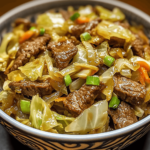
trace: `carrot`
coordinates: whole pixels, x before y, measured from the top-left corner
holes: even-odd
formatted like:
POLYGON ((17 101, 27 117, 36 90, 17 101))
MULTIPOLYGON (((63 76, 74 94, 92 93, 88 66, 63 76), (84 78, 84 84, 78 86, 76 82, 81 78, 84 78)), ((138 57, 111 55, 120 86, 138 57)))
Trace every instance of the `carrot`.
POLYGON ((145 68, 148 72, 150 69, 149 65, 145 62, 143 61, 139 61, 137 62, 140 66, 141 67, 145 68))
POLYGON ((143 73, 139 70, 140 74, 140 79, 139 80, 142 85, 145 85, 145 82, 143 73))
POLYGON ((140 67, 139 69, 140 73, 144 76, 145 81, 148 83, 150 83, 150 79, 148 75, 147 71, 144 67, 140 67))
POLYGON ((88 23, 90 20, 89 18, 81 16, 82 17, 77 18, 76 21, 78 24, 88 23))
POLYGON ((55 98, 55 102, 65 101, 66 99, 66 97, 60 97, 56 99, 55 98))
POLYGON ((30 38, 34 35, 34 31, 30 30, 26 31, 20 38, 19 43, 22 43, 30 38))

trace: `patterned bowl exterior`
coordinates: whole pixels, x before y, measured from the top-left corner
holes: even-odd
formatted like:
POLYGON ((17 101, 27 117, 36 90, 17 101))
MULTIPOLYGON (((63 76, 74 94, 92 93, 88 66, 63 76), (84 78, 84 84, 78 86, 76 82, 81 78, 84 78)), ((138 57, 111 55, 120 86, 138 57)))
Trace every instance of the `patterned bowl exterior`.
MULTIPOLYGON (((33 149, 38 150, 83 150, 83 149, 90 150, 94 149, 97 150, 120 150, 131 144, 146 134, 150 129, 150 116, 149 116, 138 122, 132 125, 125 128, 114 131, 103 133, 92 135, 65 135, 49 133, 37 130, 26 126, 18 122, 10 117, 0 110, 0 123, 4 126, 7 131, 23 144, 28 146, 33 149)), ((7 32, 11 31, 11 22, 19 17, 24 17, 32 21, 35 21, 37 16, 41 13, 52 8, 58 8, 58 5, 64 8, 69 5, 72 5, 76 7, 82 5, 91 4, 93 5, 98 4, 103 6, 109 9, 111 9, 116 6, 120 8, 125 14, 130 23, 136 23, 141 24, 145 27, 145 32, 150 39, 150 20, 149 16, 131 6, 125 4, 120 2, 111 0, 106 2, 105 0, 78 0, 74 1, 66 0, 51 0, 49 1, 43 0, 41 1, 34 1, 21 6, 9 12, 2 17, 0 21, 1 26, 0 31, 1 35, 0 37, 0 41, 7 32)))

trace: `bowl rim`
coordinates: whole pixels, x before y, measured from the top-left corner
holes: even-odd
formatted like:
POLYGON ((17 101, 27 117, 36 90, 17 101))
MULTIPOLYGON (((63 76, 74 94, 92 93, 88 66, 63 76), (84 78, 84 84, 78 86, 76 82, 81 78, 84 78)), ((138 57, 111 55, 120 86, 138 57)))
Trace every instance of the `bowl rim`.
MULTIPOLYGON (((17 121, 9 116, 1 110, 0 111, 0 120, 1 118, 7 122, 11 125, 24 132, 34 136, 46 139, 57 141, 76 142, 86 142, 97 141, 114 138, 115 137, 122 136, 129 133, 130 132, 132 132, 145 125, 149 123, 150 123, 150 115, 139 121, 129 126, 125 127, 121 129, 116 130, 102 133, 96 134, 76 135, 61 134, 57 134, 39 130, 31 127, 29 127, 17 121)), ((40 1, 32 1, 19 6, 11 10, 2 16, 1 15, 0 24, 5 21, 8 20, 13 16, 23 10, 38 6, 41 4, 54 2, 65 1, 69 2, 69 0, 44 0, 40 1)), ((149 19, 150 21, 150 17, 148 15, 134 7, 119 1, 113 1, 113 5, 121 8, 131 12, 142 18, 148 22, 149 19)), ((106 0, 108 1, 102 0, 93 0, 91 1, 98 2, 102 2, 106 4, 112 4, 112 0, 106 0)), ((92 0, 86 0, 87 3, 92 0)), ((76 2, 80 1, 82 0, 76 0, 76 2)))

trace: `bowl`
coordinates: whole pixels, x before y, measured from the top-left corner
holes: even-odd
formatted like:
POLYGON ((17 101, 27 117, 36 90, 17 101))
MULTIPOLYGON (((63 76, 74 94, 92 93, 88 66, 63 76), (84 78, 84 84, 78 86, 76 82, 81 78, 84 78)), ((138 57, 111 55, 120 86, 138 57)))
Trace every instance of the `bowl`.
MULTIPOLYGON (((12 135, 19 141, 23 144, 28 146, 33 149, 40 150, 71 150, 69 149, 76 150, 84 149, 89 150, 93 149, 104 150, 118 150, 122 149, 131 144, 140 138, 147 133, 150 129, 150 115, 138 122, 124 128, 108 132, 98 134, 84 135, 78 135, 56 134, 42 131, 29 127, 18 122, 6 114, 0 109, 0 122, 8 132, 12 135)), ((88 4, 95 5, 97 4, 109 9, 116 7, 120 8, 123 11, 130 23, 136 23, 144 25, 146 35, 150 38, 150 17, 141 11, 131 6, 124 3, 117 1, 107 0, 77 0, 73 1, 67 0, 43 0, 41 1, 33 1, 22 5, 10 11, 2 16, 0 22, 1 26, 0 30, 1 36, 1 40, 6 32, 11 31, 11 24, 16 18, 20 17, 24 17, 34 22, 38 14, 46 11, 52 8, 65 8, 70 5, 77 7, 81 5, 86 5, 88 4)))

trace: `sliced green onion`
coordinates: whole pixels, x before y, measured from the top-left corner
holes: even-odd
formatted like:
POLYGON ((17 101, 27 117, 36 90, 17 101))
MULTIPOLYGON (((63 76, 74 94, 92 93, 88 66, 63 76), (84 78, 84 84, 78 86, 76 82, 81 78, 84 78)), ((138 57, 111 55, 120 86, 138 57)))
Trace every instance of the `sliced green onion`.
POLYGON ((43 29, 42 27, 40 30, 40 35, 44 35, 45 31, 44 27, 43 29))
POLYGON ((100 82, 99 77, 93 76, 87 76, 86 81, 86 85, 95 85, 99 86, 100 84, 100 82))
POLYGON ((68 86, 72 83, 72 80, 69 74, 64 77, 65 85, 68 86))
POLYGON ((91 39, 91 35, 87 32, 83 33, 80 35, 81 41, 87 41, 91 39))
POLYGON ((73 14, 70 18, 73 22, 74 21, 79 17, 80 17, 80 14, 77 12, 73 14))
POLYGON ((30 29, 30 30, 34 31, 36 29, 33 25, 30 29))
POLYGON ((20 107, 22 112, 26 114, 29 114, 30 112, 30 101, 22 100, 20 102, 20 107))
POLYGON ((114 95, 109 103, 109 108, 111 108, 116 109, 120 103, 120 100, 115 96, 114 95))
POLYGON ((111 67, 113 64, 115 60, 116 59, 108 55, 106 56, 105 57, 103 61, 106 66, 111 67))

